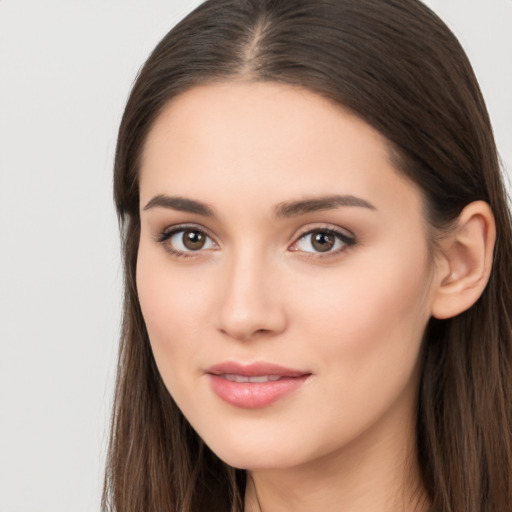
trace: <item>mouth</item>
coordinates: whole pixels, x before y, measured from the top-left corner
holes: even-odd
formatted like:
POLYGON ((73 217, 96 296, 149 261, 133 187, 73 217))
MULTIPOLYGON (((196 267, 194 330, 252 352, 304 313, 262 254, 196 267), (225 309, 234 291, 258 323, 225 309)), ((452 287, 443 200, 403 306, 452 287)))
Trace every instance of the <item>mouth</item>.
POLYGON ((252 383, 257 383, 274 382, 282 379, 283 377, 276 375, 271 375, 251 376, 232 374, 221 374, 216 376, 224 378, 229 381, 241 383, 245 382, 252 383))
POLYGON ((223 401, 233 406, 246 409, 252 409, 265 407, 300 389, 305 382, 311 377, 312 373, 305 371, 292 369, 268 363, 254 363, 247 365, 234 362, 225 362, 208 368, 205 373, 209 378, 211 389, 223 401))

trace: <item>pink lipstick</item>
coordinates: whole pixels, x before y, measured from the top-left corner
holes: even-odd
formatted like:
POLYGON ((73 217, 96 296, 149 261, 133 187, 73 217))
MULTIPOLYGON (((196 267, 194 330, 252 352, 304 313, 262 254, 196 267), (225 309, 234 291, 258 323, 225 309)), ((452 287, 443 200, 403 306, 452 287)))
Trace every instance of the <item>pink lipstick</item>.
POLYGON ((234 362, 224 362, 208 368, 205 372, 208 376, 212 389, 222 400, 236 407, 251 409, 264 407, 276 401, 301 387, 311 375, 311 373, 262 362, 245 365, 234 362))

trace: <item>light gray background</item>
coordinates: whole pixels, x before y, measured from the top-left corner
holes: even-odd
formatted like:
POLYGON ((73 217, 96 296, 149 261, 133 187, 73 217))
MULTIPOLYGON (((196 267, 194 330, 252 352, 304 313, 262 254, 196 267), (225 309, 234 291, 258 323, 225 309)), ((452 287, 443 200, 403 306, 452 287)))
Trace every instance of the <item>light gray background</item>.
MULTIPOLYGON (((117 126, 132 81, 148 53, 169 28, 199 2, 190 0, 0 0, 0 512, 87 512, 98 511, 114 374, 121 299, 121 273, 116 221, 111 198, 111 172, 117 126)), ((500 153, 509 172, 512 167, 512 0, 428 0, 428 4, 449 24, 464 45, 473 63, 491 113, 500 153)))

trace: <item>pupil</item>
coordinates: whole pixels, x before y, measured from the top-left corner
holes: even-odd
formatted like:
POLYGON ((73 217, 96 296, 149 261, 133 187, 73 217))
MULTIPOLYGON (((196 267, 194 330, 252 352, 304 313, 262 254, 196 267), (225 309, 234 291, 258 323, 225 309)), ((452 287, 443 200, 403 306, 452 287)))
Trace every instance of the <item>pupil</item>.
POLYGON ((334 245, 334 236, 328 233, 322 232, 317 232, 313 234, 313 239, 312 243, 315 249, 320 252, 326 252, 330 250, 334 245))
POLYGON ((204 246, 205 242, 205 238, 200 232, 194 231, 186 231, 183 235, 183 243, 186 248, 190 250, 199 250, 204 246))

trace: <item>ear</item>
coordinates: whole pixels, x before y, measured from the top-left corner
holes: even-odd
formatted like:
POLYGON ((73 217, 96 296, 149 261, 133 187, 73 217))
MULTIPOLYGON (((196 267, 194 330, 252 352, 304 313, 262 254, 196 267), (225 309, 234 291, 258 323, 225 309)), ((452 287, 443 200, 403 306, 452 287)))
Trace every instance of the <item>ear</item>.
POLYGON ((436 282, 432 305, 432 316, 439 319, 446 319, 457 315, 470 308, 479 298, 487 285, 492 267, 493 253, 496 235, 495 220, 489 205, 482 201, 476 201, 466 206, 459 215, 456 226, 441 243, 440 253, 436 260, 436 282))

